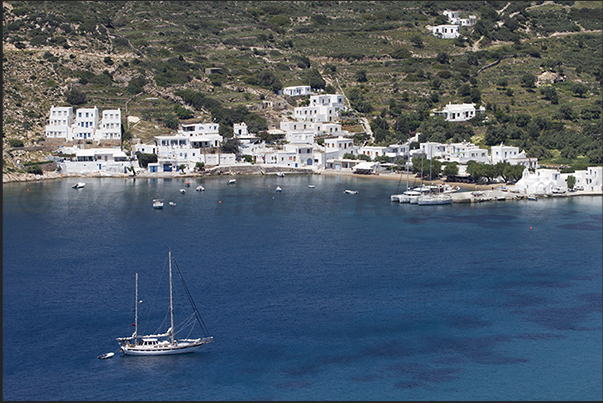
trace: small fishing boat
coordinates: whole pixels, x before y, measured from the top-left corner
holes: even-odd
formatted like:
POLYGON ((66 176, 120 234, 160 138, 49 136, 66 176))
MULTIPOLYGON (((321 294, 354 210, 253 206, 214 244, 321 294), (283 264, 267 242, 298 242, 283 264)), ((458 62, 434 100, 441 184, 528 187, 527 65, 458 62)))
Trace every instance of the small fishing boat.
POLYGON ((200 186, 197 186, 195 190, 198 191, 203 191, 205 190, 203 186, 202 185, 198 185, 200 186))
POLYGON ((180 193, 184 194, 186 191, 185 189, 180 189, 180 191, 179 189, 180 193))
POLYGON ((236 183, 236 179, 233 178, 233 179, 228 180, 227 184, 234 184, 236 183))
POLYGON ((96 357, 99 359, 106 359, 111 358, 115 355, 114 354, 113 352, 107 352, 109 353, 102 354, 96 357))
POLYGON ((278 172, 277 175, 277 177, 284 177, 285 175, 286 174, 282 172, 278 172))
POLYGON ((188 182, 186 182, 185 185, 185 187, 189 187, 192 185, 188 182))
POLYGON ((538 199, 538 197, 534 195, 529 195, 527 198, 528 200, 533 201, 537 201, 538 199))
POLYGON ((171 200, 168 204, 171 206, 176 206, 176 203, 172 201, 171 200))
POLYGON ((282 190, 278 185, 276 188, 276 192, 282 192, 282 190))
POLYGON ((310 184, 309 183, 308 188, 315 188, 315 185, 310 184))
POLYGON ((163 200, 161 199, 153 199, 153 208, 158 209, 162 209, 164 205, 163 200))
POLYGON ((72 188, 77 189, 83 188, 85 185, 85 183, 83 182, 79 182, 77 183, 73 185, 72 184, 72 188))
POLYGON ((351 190, 347 189, 343 191, 343 193, 350 194, 358 194, 358 191, 356 190, 351 190))

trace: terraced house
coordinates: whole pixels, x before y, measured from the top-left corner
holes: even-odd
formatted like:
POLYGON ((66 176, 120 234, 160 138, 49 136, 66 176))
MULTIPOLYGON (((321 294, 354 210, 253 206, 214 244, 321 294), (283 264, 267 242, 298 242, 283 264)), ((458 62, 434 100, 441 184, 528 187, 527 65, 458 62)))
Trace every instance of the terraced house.
POLYGON ((62 143, 72 143, 76 144, 91 143, 116 146, 121 144, 122 129, 121 120, 121 109, 116 109, 104 110, 101 119, 98 107, 90 108, 83 108, 77 109, 74 114, 73 107, 56 107, 53 105, 50 110, 49 118, 45 130, 45 138, 51 142, 62 143))

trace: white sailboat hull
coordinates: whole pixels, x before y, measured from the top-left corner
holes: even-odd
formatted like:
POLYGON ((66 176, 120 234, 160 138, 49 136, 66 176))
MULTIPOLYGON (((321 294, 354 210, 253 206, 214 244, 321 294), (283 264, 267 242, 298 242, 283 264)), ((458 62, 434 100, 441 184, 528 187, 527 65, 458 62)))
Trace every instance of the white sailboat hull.
POLYGON ((172 344, 168 342, 151 345, 122 345, 121 349, 124 355, 147 356, 173 355, 180 354, 193 353, 200 347, 205 344, 213 342, 213 337, 198 339, 190 340, 182 340, 172 344))

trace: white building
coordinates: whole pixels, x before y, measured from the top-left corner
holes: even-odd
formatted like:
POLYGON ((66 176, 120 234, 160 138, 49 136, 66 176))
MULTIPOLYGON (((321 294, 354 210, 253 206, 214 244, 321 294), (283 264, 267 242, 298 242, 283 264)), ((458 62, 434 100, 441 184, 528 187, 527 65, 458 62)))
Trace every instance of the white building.
POLYGON ((343 158, 343 155, 348 153, 356 155, 358 153, 357 148, 353 143, 353 139, 341 136, 339 136, 335 138, 328 138, 324 140, 324 146, 325 152, 334 152, 336 153, 329 158, 343 158))
POLYGON ((45 130, 45 136, 49 139, 59 139, 67 141, 92 141, 99 142, 102 140, 110 140, 121 141, 121 113, 120 109, 112 109, 103 111, 101 120, 98 107, 77 109, 74 114, 72 107, 58 107, 52 106, 50 110, 50 115, 45 130))
POLYGON ((534 173, 531 172, 526 168, 521 179, 515 184, 515 189, 524 194, 549 195, 553 193, 553 189, 557 189, 563 191, 567 191, 567 183, 558 170, 554 169, 536 169, 534 173))
POLYGON ((234 137, 245 137, 249 136, 248 130, 247 126, 245 122, 240 122, 242 123, 234 123, 233 126, 233 131, 234 137))
POLYGON ((459 17, 459 12, 457 11, 445 11, 444 10, 443 15, 447 16, 450 23, 455 25, 466 26, 472 26, 476 24, 477 18, 475 15, 470 15, 468 19, 463 19, 459 17))
POLYGON ((566 182, 568 176, 572 175, 576 178, 576 182, 574 187, 582 187, 584 191, 595 192, 603 193, 603 167, 599 166, 597 167, 588 167, 587 170, 579 170, 572 173, 567 173, 561 174, 562 179, 566 182))
POLYGON ((491 146, 491 163, 494 164, 501 162, 507 162, 512 165, 523 165, 528 168, 537 168, 537 164, 538 162, 537 158, 527 158, 524 150, 520 151, 518 147, 510 146, 506 146, 502 143, 498 146, 491 146))
POLYGON ((294 118, 299 121, 322 122, 334 122, 339 115, 339 110, 345 110, 344 103, 344 99, 343 95, 331 94, 324 94, 322 95, 314 95, 310 97, 309 106, 299 107, 294 108, 294 118))
POLYGON ((485 114, 485 107, 481 106, 477 109, 475 108, 475 104, 473 103, 453 104, 449 103, 444 109, 439 111, 435 110, 433 111, 432 116, 442 116, 446 121, 455 122, 467 121, 473 118, 478 114, 485 114))
POLYGON ((311 86, 291 86, 287 87, 284 87, 282 91, 283 95, 292 96, 301 96, 311 94, 311 86))
POLYGON ((445 39, 457 39, 460 35, 460 25, 439 25, 431 28, 433 35, 440 38, 445 39))
POLYGON ((137 166, 137 164, 132 164, 127 154, 119 148, 93 148, 89 149, 79 149, 75 150, 75 156, 70 160, 66 160, 57 164, 62 173, 73 173, 86 174, 95 172, 106 173, 120 173, 127 174, 130 167, 137 166))
POLYGON ((102 115, 102 119, 100 123, 100 129, 98 129, 98 134, 97 138, 103 140, 121 140, 121 113, 120 108, 116 110, 107 110, 103 111, 102 115))
POLYGON ((53 139, 51 138, 62 139, 66 141, 70 139, 70 131, 74 124, 74 116, 72 107, 56 107, 53 105, 50 110, 50 115, 45 130, 46 138, 53 139))

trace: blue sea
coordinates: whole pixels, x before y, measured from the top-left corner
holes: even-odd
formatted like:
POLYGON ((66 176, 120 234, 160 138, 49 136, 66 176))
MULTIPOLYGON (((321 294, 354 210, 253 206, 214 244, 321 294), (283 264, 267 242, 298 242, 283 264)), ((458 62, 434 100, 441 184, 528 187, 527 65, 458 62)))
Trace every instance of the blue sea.
POLYGON ((71 189, 75 179, 3 184, 3 400, 577 400, 602 400, 602 196, 591 196, 436 206, 409 205, 390 202, 390 195, 405 190, 398 181, 323 175, 289 175, 283 178, 264 176, 237 177, 236 185, 227 185, 227 177, 157 179, 85 178, 85 189, 71 189), (115 338, 132 334, 134 275, 139 272, 139 294, 155 289, 170 249, 215 342, 189 355, 154 357, 121 356, 115 338), (152 198, 164 198, 163 210, 152 209, 152 198), (116 352, 112 359, 98 360, 98 354, 116 352), (343 193, 344 189, 359 190, 357 195, 343 193), (202 193, 194 190, 201 183, 206 188, 202 193), (178 191, 191 181, 184 195, 178 191))

